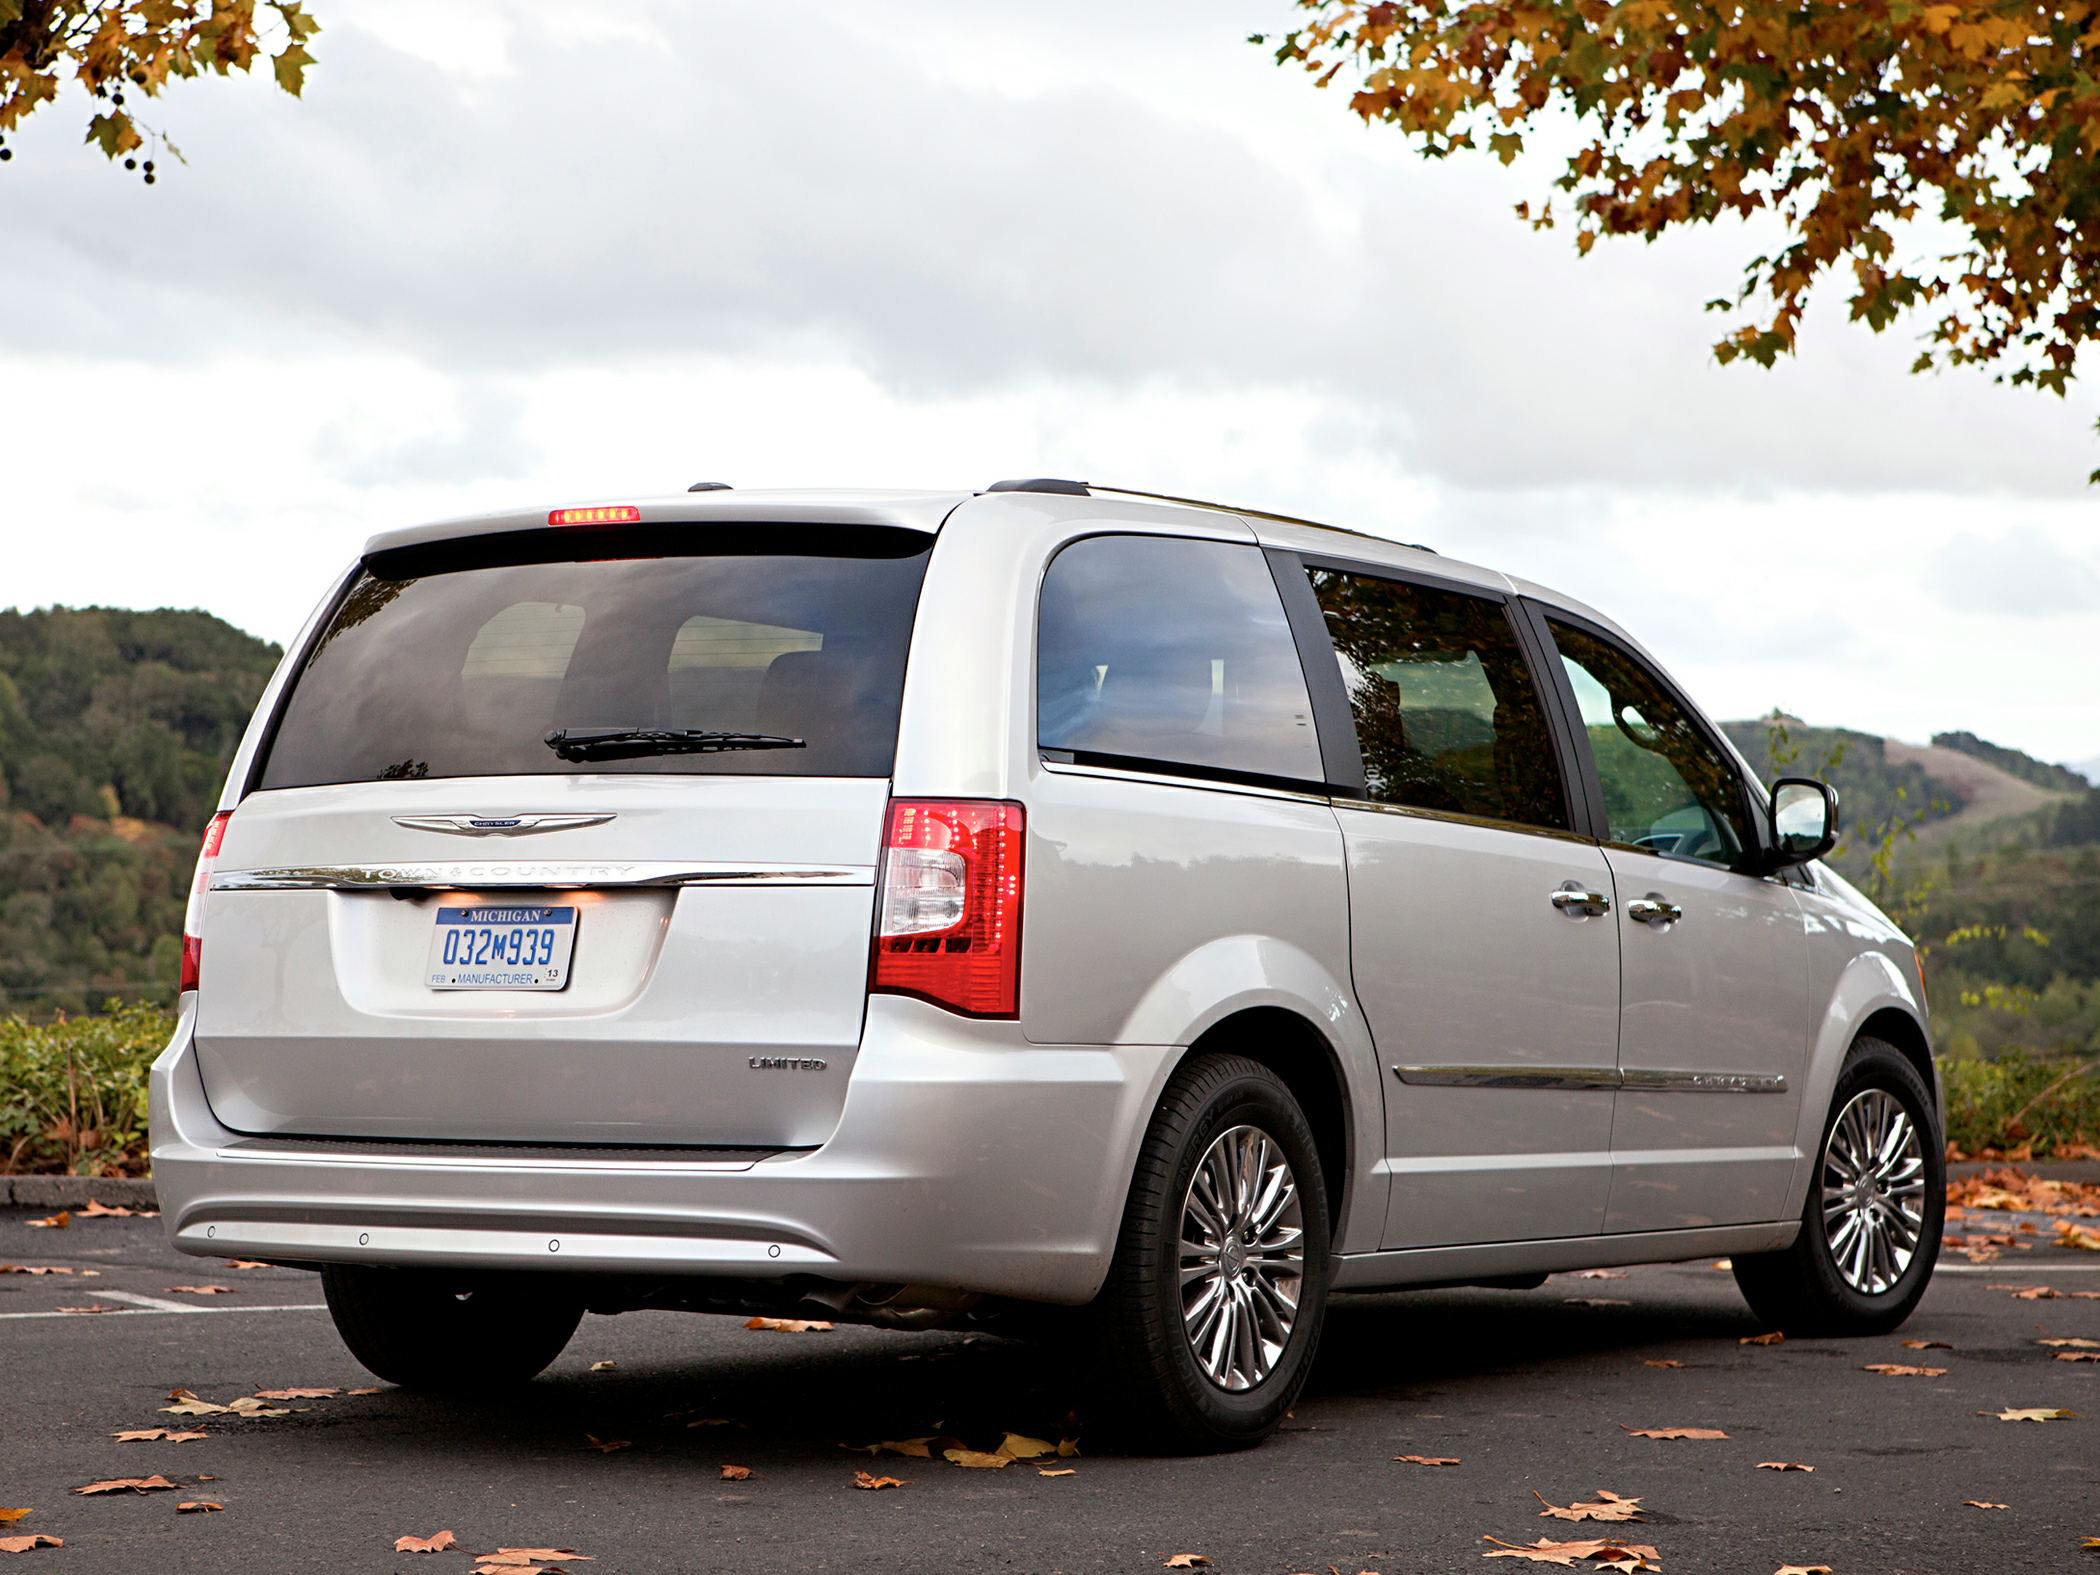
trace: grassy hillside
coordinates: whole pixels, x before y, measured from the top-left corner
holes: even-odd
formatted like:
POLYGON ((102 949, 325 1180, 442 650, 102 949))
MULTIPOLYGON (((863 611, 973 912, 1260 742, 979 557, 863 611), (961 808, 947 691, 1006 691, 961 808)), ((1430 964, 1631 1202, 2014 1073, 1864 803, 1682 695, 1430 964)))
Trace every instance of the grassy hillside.
POLYGON ((0 611, 0 972, 0 1004, 41 1016, 58 1009, 74 1011, 110 992, 167 996, 176 976, 181 918, 197 841, 252 708, 282 652, 204 612, 52 608, 29 613, 0 611))
POLYGON ((1780 776, 1810 776, 1826 781, 1838 790, 1845 836, 1834 861, 1849 874, 1863 870, 1869 846, 1892 819, 1923 824, 1953 816, 1963 808, 1964 796, 1955 785, 1931 776, 1918 763, 1891 761, 1884 738, 1845 729, 1812 727, 1792 718, 1726 722, 1719 725, 1767 784, 1780 776))

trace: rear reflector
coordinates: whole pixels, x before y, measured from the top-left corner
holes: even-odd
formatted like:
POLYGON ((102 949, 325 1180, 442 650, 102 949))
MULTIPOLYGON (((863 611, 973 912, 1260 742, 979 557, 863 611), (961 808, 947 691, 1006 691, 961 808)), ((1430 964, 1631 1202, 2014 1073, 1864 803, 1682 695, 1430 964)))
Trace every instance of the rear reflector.
POLYGON ((212 816, 203 834, 184 921, 179 982, 179 992, 190 992, 198 988, 201 971, 201 945, 204 911, 209 885, 231 812, 223 811, 212 816))
POLYGON ((631 523, 639 522, 641 517, 639 507, 631 505, 614 505, 558 509, 550 512, 547 523, 551 526, 565 526, 631 523))
POLYGON ((915 996, 969 1017, 1017 1018, 1026 811, 1018 802, 892 800, 887 818, 870 983, 872 992, 915 996))

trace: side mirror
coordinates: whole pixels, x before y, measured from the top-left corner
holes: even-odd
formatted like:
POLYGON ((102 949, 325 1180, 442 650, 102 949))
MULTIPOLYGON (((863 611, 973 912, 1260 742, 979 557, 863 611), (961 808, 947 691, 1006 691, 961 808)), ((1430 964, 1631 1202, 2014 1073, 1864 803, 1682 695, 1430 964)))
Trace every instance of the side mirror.
POLYGON ((1839 831, 1839 808, 1836 790, 1823 782, 1807 779, 1781 779, 1774 784, 1771 797, 1770 824, 1772 849, 1771 868, 1778 869, 1802 864, 1824 856, 1835 846, 1839 831))

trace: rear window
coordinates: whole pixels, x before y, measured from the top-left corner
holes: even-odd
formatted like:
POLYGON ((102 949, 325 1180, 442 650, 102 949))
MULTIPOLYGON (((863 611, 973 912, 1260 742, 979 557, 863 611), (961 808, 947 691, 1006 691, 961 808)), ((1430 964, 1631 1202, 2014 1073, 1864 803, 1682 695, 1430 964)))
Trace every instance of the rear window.
POLYGON ((362 781, 470 776, 625 773, 886 777, 892 769, 907 647, 932 537, 881 529, 798 534, 771 526, 760 532, 686 527, 624 534, 532 532, 395 553, 366 564, 336 610, 291 689, 258 779, 263 789, 362 781), (803 746, 565 761, 545 741, 550 731, 692 730, 800 739, 803 746))

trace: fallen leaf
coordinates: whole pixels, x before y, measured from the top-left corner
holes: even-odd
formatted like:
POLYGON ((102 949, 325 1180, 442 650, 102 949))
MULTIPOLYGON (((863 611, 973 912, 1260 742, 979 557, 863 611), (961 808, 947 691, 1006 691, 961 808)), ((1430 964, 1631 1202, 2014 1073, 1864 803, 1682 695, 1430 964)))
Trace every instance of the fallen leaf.
POLYGON ((1575 1272, 1570 1277, 1581 1279, 1593 1279, 1604 1280, 1624 1278, 1630 1277, 1623 1271, 1600 1269, 1589 1269, 1575 1272))
POLYGON ((226 1267, 236 1270, 253 1270, 267 1268, 273 1266, 265 1262, 256 1260, 235 1259, 227 1261, 226 1267))
POLYGON ((393 1548, 398 1552, 433 1553, 458 1546, 455 1534, 449 1530, 442 1530, 431 1537, 425 1538, 412 1535, 403 1535, 397 1538, 393 1548))
POLYGON ((203 1284, 201 1285, 182 1285, 167 1287, 166 1290, 171 1293, 183 1293, 203 1295, 228 1294, 235 1294, 235 1288, 216 1284, 203 1284))
MULTIPOLYGON (((2060 1294, 2051 1286, 2024 1286, 2008 1284, 1991 1284, 1986 1289, 2002 1290, 2012 1293, 2015 1298, 2024 1300, 2055 1299, 2060 1294)), ((2100 1294, 2100 1293, 2073 1293, 2077 1294, 2100 1294)))
POLYGON ((1738 1345, 1748 1345, 1769 1346, 1783 1343, 1785 1339, 1783 1332, 1775 1330, 1761 1335, 1739 1338, 1738 1345))
POLYGON ((1636 1429, 1629 1428, 1624 1424, 1619 1424, 1622 1429, 1634 1436, 1658 1439, 1726 1439, 1730 1436, 1721 1430, 1688 1428, 1636 1429))
POLYGON ((2080 1362, 2100 1362, 2100 1352, 2074 1351, 2060 1351, 2053 1354, 2056 1361, 2080 1362))
POLYGON ((1076 1474, 1076 1470, 1072 1468, 1050 1469, 1039 1468, 1039 1475, 1045 1477, 1064 1477, 1076 1474))
POLYGON ((61 1266, 33 1267, 10 1263, 0 1264, 0 1274, 15 1273, 37 1276, 54 1274, 63 1275, 71 1275, 75 1273, 74 1268, 61 1266))
POLYGON ((1002 1468, 1012 1463, 1013 1457, 995 1452, 980 1452, 962 1448, 950 1448, 943 1451, 944 1458, 962 1467, 977 1469, 991 1469, 1002 1468))
POLYGON ((324 1398, 338 1396, 344 1392, 338 1388, 326 1387, 293 1387, 291 1388, 257 1390, 254 1395, 257 1399, 278 1401, 311 1398, 324 1398))
POLYGON ((158 1217, 158 1211, 138 1210, 123 1206, 115 1207, 104 1206, 91 1198, 87 1205, 78 1212, 82 1218, 101 1217, 140 1217, 151 1218, 158 1217))
POLYGON ((73 1217, 70 1212, 62 1211, 51 1216, 26 1222, 32 1228, 63 1229, 69 1227, 73 1217))
POLYGON ((1081 1453, 1077 1437, 1065 1437, 1060 1439, 1056 1452, 1060 1458, 1079 1458, 1081 1453))
POLYGON ((193 1441, 210 1437, 207 1433, 199 1431, 178 1432, 160 1428, 122 1431, 110 1435, 118 1441, 146 1441, 163 1440, 171 1442, 193 1441))
POLYGON ((2076 1226, 2069 1220, 2058 1221, 2056 1244, 2061 1247, 2090 1251, 2100 1251, 2100 1234, 2076 1226))
POLYGON ((723 1417, 710 1417, 685 1421, 684 1426, 688 1428, 693 1428, 723 1426, 732 1426, 743 1427, 742 1423, 736 1419, 723 1417))
POLYGON ((2075 1349, 2100 1350, 2100 1341, 2075 1337, 2041 1338, 2036 1343, 2049 1347, 2063 1347, 2075 1349))
POLYGON ((107 1305, 94 1305, 92 1306, 62 1306, 56 1310, 62 1313, 73 1314, 94 1314, 109 1313, 119 1310, 107 1305))
POLYGON ((34 1511, 33 1507, 15 1508, 8 1508, 0 1507, 0 1524, 11 1524, 18 1521, 34 1511))
POLYGON ((1988 1510, 2009 1510, 2009 1505, 1985 1501, 1963 1500, 1965 1506, 1988 1510))
POLYGON ((1463 1463, 1458 1457, 1431 1457, 1411 1454, 1391 1457, 1396 1461, 1434 1467, 1453 1466, 1463 1463))
POLYGON ((1892 1376, 1916 1376, 1935 1377, 1944 1376, 1949 1369, 1935 1367, 1885 1363, 1865 1364, 1861 1370, 1892 1376))
POLYGON ((544 1560, 592 1562, 594 1557, 580 1554, 571 1549, 550 1549, 498 1548, 495 1553, 476 1556, 476 1562, 500 1567, 533 1563, 544 1560))
POLYGON ((1628 1498, 1600 1489, 1595 1502, 1578 1502, 1565 1507, 1553 1506, 1534 1490, 1534 1496, 1545 1506, 1540 1516, 1576 1521, 1622 1522, 1644 1520, 1637 1498, 1628 1498))
POLYGON ((865 1471, 856 1471, 854 1486, 858 1489, 873 1491, 912 1485, 910 1481, 897 1479, 889 1476, 877 1476, 865 1471))
POLYGON ((1644 1365, 1659 1369, 1681 1369, 1685 1366, 1684 1362, 1668 1359, 1643 1359, 1644 1365))
MULTIPOLYGON (((885 1450, 905 1457, 931 1459, 930 1444, 936 1441, 931 1437, 902 1440, 883 1440, 875 1444, 860 1446, 840 1446, 866 1452, 874 1456, 885 1450)), ((688 1426, 706 1425, 699 1423, 693 1423, 688 1426)))
POLYGON ((997 1451, 1017 1460, 1026 1460, 1056 1453, 1056 1447, 1047 1441, 1007 1432, 997 1451))
POLYGON ((61 1539, 42 1534, 0 1537, 0 1551, 15 1553, 31 1551, 40 1547, 61 1547, 65 1545, 61 1539))
POLYGON ((2067 1294, 2071 1297, 2077 1299, 2083 1299, 2100 1300, 2100 1291, 2072 1291, 2067 1294))
POLYGON ((1768 1461, 1757 1463, 1757 1469, 1773 1469, 1781 1471, 1799 1471, 1813 1473, 1815 1467, 1797 1462, 1768 1461))
POLYGON ((1583 1559, 1608 1568, 1636 1571, 1659 1569, 1659 1555, 1653 1547, 1627 1544, 1613 1540, 1555 1542, 1544 1537, 1529 1545, 1506 1544, 1490 1536, 1482 1539, 1497 1545, 1483 1557, 1516 1557, 1535 1562, 1573 1566, 1583 1559))
POLYGON ((1728 1258, 1722 1258, 1711 1265, 1712 1269, 1718 1271, 1732 1271, 1733 1267, 1732 1260, 1728 1258))
POLYGON ((1629 1306, 1633 1304, 1628 1300, 1622 1299, 1587 1297, 1570 1297, 1563 1299, 1565 1304, 1599 1307, 1614 1306, 1629 1306))
POLYGON ((1163 1568, 1190 1568, 1200 1565, 1210 1565, 1213 1561, 1205 1555, 1184 1553, 1169 1556, 1164 1561, 1163 1568))
POLYGON ((2002 1421, 2010 1422, 2027 1421, 2041 1422, 2060 1419, 2076 1419, 2078 1413, 2063 1409, 2043 1408, 2010 1408, 1999 1412, 1978 1411, 1978 1415, 1993 1416, 2002 1421))
POLYGON ((587 1443, 584 1448, 603 1453, 608 1453, 632 1446, 630 1440, 602 1440, 595 1436, 587 1434, 587 1443))
POLYGON ((77 1495, 88 1495, 129 1490, 143 1492, 174 1489, 179 1485, 158 1474, 149 1477, 128 1479, 112 1479, 95 1482, 70 1490, 77 1495))
POLYGON ((384 1387, 368 1387, 364 1388, 354 1388, 345 1392, 349 1396, 366 1396, 379 1394, 384 1392, 384 1387))
POLYGON ((1949 1342, 1908 1338, 1900 1342, 1901 1346, 1908 1349, 1955 1349, 1949 1342))
POLYGON ((591 1363, 589 1370, 594 1372, 614 1370, 618 1367, 616 1361, 606 1360, 591 1363))
POLYGON ((1833 1575, 1832 1567, 1825 1565, 1807 1566, 1787 1565, 1775 1571, 1773 1575, 1833 1575))
POLYGON ((751 1468, 739 1465, 725 1464, 720 1467, 721 1480, 738 1481, 749 1479, 752 1475, 751 1468))
POLYGON ((225 1505, 212 1501, 182 1501, 176 1505, 178 1513, 203 1513, 223 1511, 225 1505))
POLYGON ((836 1326, 830 1321, 753 1317, 742 1326, 746 1329, 780 1332, 831 1332, 836 1326))

